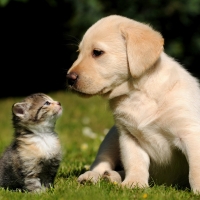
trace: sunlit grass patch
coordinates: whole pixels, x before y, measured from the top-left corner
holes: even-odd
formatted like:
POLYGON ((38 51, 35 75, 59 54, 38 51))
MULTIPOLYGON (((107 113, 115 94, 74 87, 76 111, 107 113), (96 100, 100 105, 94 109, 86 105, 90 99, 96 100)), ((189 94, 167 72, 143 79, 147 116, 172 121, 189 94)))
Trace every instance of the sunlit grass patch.
MULTIPOLYGON (((200 199, 200 197, 193 194, 189 191, 179 190, 173 187, 157 186, 153 186, 152 188, 138 189, 123 189, 117 184, 102 180, 101 180, 95 185, 91 183, 80 184, 76 181, 78 176, 88 170, 95 157, 100 144, 114 122, 106 100, 99 97, 94 97, 85 99, 68 92, 56 92, 48 94, 56 100, 60 101, 63 107, 63 115, 58 120, 56 127, 56 131, 58 134, 61 142, 63 153, 63 159, 55 180, 55 187, 42 194, 37 194, 23 193, 20 191, 14 192, 0 188, 0 199, 17 200, 50 200, 84 200, 130 200, 136 199, 161 200, 187 200, 200 199)), ((10 98, 0 99, 0 151, 2 152, 6 146, 10 144, 12 138, 13 130, 11 122, 11 105, 25 97, 19 97, 17 98, 10 98)))

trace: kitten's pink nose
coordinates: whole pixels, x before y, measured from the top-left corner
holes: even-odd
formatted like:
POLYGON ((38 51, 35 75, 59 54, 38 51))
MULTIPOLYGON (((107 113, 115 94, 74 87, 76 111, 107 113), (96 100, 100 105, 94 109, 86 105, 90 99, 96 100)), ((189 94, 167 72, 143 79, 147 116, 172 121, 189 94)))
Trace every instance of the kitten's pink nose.
POLYGON ((61 106, 61 103, 59 102, 57 102, 57 105, 61 106))

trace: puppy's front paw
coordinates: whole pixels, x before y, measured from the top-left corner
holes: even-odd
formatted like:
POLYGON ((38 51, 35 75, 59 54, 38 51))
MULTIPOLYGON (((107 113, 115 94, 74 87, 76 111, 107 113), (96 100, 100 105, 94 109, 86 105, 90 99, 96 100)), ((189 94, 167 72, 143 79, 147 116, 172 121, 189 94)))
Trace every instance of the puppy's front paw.
POLYGON ((122 180, 122 178, 118 172, 116 171, 105 171, 105 172, 102 177, 102 178, 107 180, 113 183, 121 184, 122 180))
POLYGON ((191 191, 192 190, 194 194, 199 195, 200 195, 200 185, 198 184, 194 184, 194 182, 190 183, 191 187, 191 191))
POLYGON ((90 182, 95 183, 100 179, 101 175, 99 173, 92 171, 88 171, 78 177, 78 181, 79 183, 83 183, 87 181, 90 182))
POLYGON ((148 181, 140 180, 129 179, 125 179, 122 183, 122 185, 121 183, 122 187, 131 188, 142 188, 149 187, 148 181))

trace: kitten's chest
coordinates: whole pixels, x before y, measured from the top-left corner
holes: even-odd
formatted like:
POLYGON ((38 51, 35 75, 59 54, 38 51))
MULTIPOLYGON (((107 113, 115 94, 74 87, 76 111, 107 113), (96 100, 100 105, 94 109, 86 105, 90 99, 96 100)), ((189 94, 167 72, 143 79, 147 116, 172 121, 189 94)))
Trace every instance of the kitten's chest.
POLYGON ((22 157, 27 158, 35 158, 50 159, 56 157, 58 158, 61 157, 61 146, 59 141, 57 137, 54 135, 48 133, 44 133, 41 135, 36 135, 32 137, 27 139, 22 144, 20 148, 20 153, 22 157))
POLYGON ((60 143, 57 137, 55 137, 51 135, 46 134, 45 136, 45 133, 43 137, 43 134, 41 138, 41 136, 38 138, 34 140, 36 140, 35 143, 38 147, 41 153, 48 157, 50 157, 54 155, 59 153, 60 151, 60 143))

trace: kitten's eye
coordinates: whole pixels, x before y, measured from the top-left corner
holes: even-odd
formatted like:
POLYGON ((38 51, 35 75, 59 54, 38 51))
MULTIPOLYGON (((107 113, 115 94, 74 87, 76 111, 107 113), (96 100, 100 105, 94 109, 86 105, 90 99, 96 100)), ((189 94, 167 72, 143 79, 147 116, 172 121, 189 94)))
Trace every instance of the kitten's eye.
POLYGON ((92 52, 92 56, 94 57, 98 57, 104 53, 104 51, 98 49, 94 49, 92 52))
POLYGON ((47 101, 43 104, 46 105, 50 105, 50 103, 51 102, 47 101))

